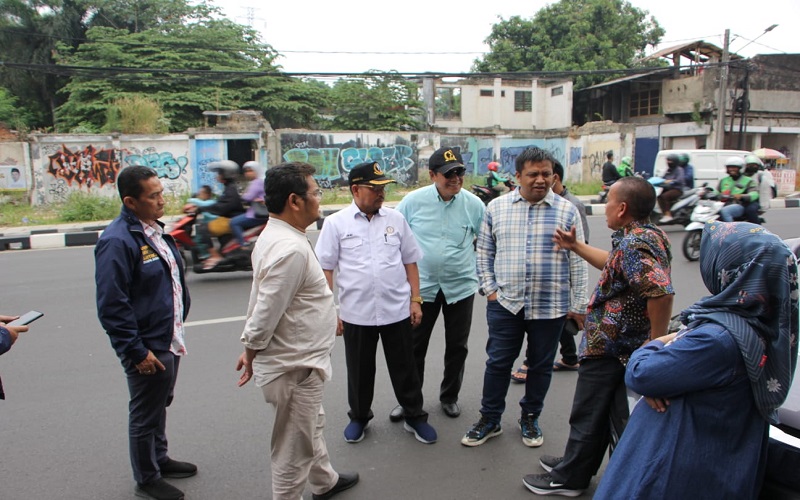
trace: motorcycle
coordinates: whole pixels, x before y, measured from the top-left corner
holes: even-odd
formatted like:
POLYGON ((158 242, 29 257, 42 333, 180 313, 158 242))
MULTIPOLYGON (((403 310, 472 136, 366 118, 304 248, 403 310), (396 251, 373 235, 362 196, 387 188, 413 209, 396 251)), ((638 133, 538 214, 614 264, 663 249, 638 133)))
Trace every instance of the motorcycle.
POLYGON ((194 227, 196 222, 197 214, 193 213, 187 213, 171 227, 169 233, 176 242, 183 258, 186 272, 190 268, 197 274, 216 272, 247 271, 252 271, 251 255, 252 251, 252 245, 266 226, 266 223, 244 231, 245 246, 240 246, 233 238, 219 250, 223 258, 217 265, 210 269, 204 269, 203 264, 204 260, 200 258, 198 244, 193 237, 194 227))
MULTIPOLYGON (((726 205, 729 198, 721 195, 715 190, 705 184, 700 188, 697 189, 702 191, 700 195, 702 199, 698 202, 691 215, 691 222, 685 227, 686 235, 683 242, 682 249, 684 256, 690 261, 698 261, 700 254, 700 247, 701 243, 702 229, 705 224, 719 219, 721 210, 726 205)), ((765 223, 765 219, 759 216, 759 224, 765 223)))
POLYGON ((592 203, 594 203, 603 204, 607 202, 608 193, 610 189, 611 185, 604 184, 601 189, 602 190, 598 192, 598 197, 597 199, 592 201, 592 203))
MULTIPOLYGON (((487 205, 494 199, 503 194, 487 186, 475 185, 474 183, 471 187, 473 193, 477 196, 487 205)), ((514 190, 516 187, 515 183, 510 179, 504 183, 510 190, 514 190)))
MULTIPOLYGON (((672 206, 670 210, 674 219, 665 223, 660 222, 663 215, 657 203, 651 215, 651 221, 656 224, 661 225, 681 225, 685 227, 691 222, 691 215, 701 198, 701 194, 697 188, 685 190, 672 206)), ((652 177, 647 180, 655 187, 657 198, 663 190, 664 179, 660 177, 652 177)))

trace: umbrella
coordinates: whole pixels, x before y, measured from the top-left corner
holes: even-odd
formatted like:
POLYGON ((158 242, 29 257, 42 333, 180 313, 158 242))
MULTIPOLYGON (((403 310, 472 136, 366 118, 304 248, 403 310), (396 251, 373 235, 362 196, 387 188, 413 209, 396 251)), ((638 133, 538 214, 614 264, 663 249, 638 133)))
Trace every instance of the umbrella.
POLYGON ((779 151, 773 149, 765 148, 760 148, 751 152, 758 157, 763 160, 769 160, 780 159, 787 158, 784 154, 779 151))

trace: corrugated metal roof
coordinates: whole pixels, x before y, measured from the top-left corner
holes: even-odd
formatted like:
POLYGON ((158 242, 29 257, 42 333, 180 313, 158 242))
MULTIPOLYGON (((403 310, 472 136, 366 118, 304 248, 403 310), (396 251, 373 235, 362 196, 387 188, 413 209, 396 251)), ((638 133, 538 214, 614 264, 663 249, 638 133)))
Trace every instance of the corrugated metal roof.
POLYGON ((664 67, 651 71, 643 73, 639 73, 611 80, 605 82, 581 89, 581 91, 594 89, 617 84, 622 82, 635 80, 641 78, 652 75, 662 73, 668 73, 672 71, 672 69, 668 67, 664 67))
MULTIPOLYGON (((643 60, 651 60, 666 57, 678 52, 685 57, 691 60, 697 60, 700 62, 704 62, 711 58, 715 58, 721 61, 723 49, 713 44, 705 42, 702 40, 696 40, 687 43, 666 48, 658 51, 644 58, 643 60), (699 54, 700 58, 695 57, 699 54)), ((743 58, 737 54, 730 53, 729 56, 731 60, 743 58)))

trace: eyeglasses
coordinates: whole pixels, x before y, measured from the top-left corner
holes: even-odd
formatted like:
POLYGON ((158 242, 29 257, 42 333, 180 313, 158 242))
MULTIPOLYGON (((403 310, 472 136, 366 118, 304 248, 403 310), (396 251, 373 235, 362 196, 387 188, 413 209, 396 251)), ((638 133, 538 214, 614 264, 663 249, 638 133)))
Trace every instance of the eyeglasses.
POLYGON ((323 198, 323 193, 322 189, 318 189, 314 191, 308 191, 302 196, 304 197, 310 194, 311 195, 319 199, 323 198))
POLYGON ((464 177, 466 172, 466 168, 455 168, 443 174, 445 178, 450 179, 451 179, 455 176, 462 177, 464 177))
POLYGON ((384 193, 385 191, 385 186, 376 186, 365 184, 357 184, 357 186, 361 187, 365 187, 371 190, 377 194, 384 193))

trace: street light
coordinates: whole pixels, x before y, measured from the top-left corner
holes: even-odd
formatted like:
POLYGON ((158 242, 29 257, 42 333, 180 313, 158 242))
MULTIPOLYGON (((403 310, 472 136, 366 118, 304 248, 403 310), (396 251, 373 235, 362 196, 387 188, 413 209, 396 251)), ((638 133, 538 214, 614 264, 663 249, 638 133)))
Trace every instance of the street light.
POLYGON ((778 24, 774 24, 766 28, 762 33, 739 49, 738 48, 738 52, 740 52, 749 45, 751 44, 767 33, 778 27, 778 24))

